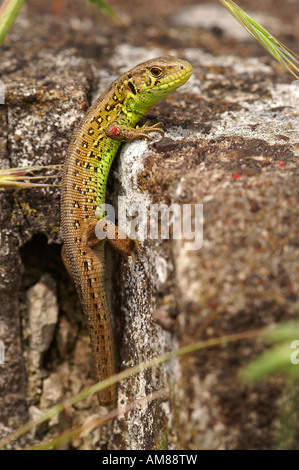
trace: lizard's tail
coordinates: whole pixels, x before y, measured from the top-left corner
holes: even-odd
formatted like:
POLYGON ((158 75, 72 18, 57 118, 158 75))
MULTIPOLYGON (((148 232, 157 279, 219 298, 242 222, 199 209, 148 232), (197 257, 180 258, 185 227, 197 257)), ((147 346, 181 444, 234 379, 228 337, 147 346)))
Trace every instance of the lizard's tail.
MULTIPOLYGON (((105 284, 105 263, 104 246, 104 242, 97 247, 93 249, 86 247, 86 256, 82 257, 80 283, 76 283, 78 292, 86 319, 91 343, 93 361, 97 380, 102 381, 115 374, 116 370, 113 332, 111 319, 107 303, 105 284)), ((98 393, 99 404, 106 406, 116 402, 116 386, 114 384, 98 393)))

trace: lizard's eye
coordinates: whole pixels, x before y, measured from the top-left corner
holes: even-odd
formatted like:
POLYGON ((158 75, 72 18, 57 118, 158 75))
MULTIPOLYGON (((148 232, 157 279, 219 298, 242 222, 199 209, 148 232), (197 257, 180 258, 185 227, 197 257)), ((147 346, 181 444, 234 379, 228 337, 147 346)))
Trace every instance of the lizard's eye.
POLYGON ((156 67, 152 67, 150 70, 151 74, 155 77, 158 77, 162 74, 162 70, 160 68, 156 67))

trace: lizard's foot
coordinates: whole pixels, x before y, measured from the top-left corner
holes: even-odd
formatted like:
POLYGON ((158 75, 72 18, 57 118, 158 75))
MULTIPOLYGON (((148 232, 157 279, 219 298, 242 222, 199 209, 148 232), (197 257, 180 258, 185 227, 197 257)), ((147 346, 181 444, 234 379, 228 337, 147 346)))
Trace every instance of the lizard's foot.
POLYGON ((125 126, 114 121, 105 129, 105 134, 109 137, 115 140, 122 141, 131 141, 143 138, 145 138, 148 140, 152 140, 150 133, 159 132, 163 137, 164 133, 164 130, 160 128, 161 123, 156 123, 151 126, 148 120, 144 125, 140 127, 132 128, 125 126))
POLYGON ((149 135, 147 134, 152 133, 160 133, 160 135, 164 136, 165 133, 163 129, 161 128, 162 124, 163 123, 158 122, 152 125, 150 121, 146 121, 145 124, 140 127, 138 126, 136 126, 136 131, 140 132, 140 136, 147 138, 148 140, 152 140, 152 137, 149 135))

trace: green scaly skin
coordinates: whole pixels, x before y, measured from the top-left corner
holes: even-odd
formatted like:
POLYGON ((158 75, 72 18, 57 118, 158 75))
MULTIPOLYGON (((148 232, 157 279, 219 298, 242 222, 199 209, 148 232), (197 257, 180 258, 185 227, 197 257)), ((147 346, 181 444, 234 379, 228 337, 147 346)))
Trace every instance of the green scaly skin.
MULTIPOLYGON (((155 132, 164 133, 157 125, 150 126, 146 124, 140 128, 134 128, 139 120, 153 105, 186 82, 192 74, 192 67, 188 62, 169 56, 163 56, 140 64, 114 81, 106 91, 92 106, 73 135, 64 167, 62 186, 61 211, 62 231, 64 241, 63 256, 67 268, 74 280, 87 322, 97 380, 104 380, 116 372, 113 336, 110 316, 107 305, 105 289, 105 260, 104 249, 105 241, 98 240, 95 235, 95 226, 99 220, 95 213, 98 205, 105 204, 106 186, 110 168, 121 142, 144 138, 151 140, 149 133, 155 132)), ((122 254, 133 255, 134 242, 129 239, 121 240, 109 240, 122 254)), ((104 405, 113 404, 116 399, 116 389, 112 386, 99 393, 99 402, 104 405)))

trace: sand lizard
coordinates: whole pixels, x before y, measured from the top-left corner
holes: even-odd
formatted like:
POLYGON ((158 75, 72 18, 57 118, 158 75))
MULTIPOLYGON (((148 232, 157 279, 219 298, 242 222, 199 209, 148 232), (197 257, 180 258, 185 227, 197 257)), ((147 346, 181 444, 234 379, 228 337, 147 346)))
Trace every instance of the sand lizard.
MULTIPOLYGON (((158 132, 163 135, 163 130, 159 128, 159 123, 135 128, 139 120, 153 105, 186 82, 192 74, 192 67, 188 62, 169 56, 164 56, 141 63, 115 80, 90 108, 72 137, 64 167, 62 183, 61 211, 62 233, 64 242, 63 257, 66 266, 74 280, 87 322, 97 380, 103 380, 115 373, 115 357, 112 327, 106 299, 105 284, 105 257, 104 248, 105 242, 98 239, 95 234, 95 226, 99 221, 106 222, 95 213, 98 206, 105 203, 107 180, 110 168, 121 142, 144 138, 151 140, 149 133, 158 132)), ((132 255, 135 243, 129 238, 119 240, 116 235, 114 240, 107 239, 123 254, 132 255)), ((111 387, 99 393, 99 402, 106 405, 116 401, 116 387, 111 387)))

